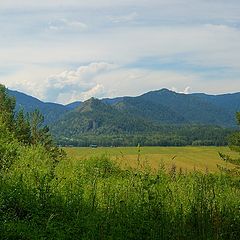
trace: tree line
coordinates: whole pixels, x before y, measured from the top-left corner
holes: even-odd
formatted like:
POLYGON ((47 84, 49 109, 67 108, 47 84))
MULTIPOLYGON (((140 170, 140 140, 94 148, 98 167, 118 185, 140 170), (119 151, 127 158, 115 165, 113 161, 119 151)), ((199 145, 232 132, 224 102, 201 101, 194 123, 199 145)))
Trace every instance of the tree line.
POLYGON ((145 133, 123 134, 125 133, 107 134, 83 133, 76 136, 69 137, 63 136, 57 136, 56 140, 59 145, 64 146, 89 147, 89 145, 94 144, 107 147, 112 146, 118 147, 119 146, 137 146, 139 142, 142 146, 226 146, 228 143, 228 136, 232 134, 235 131, 232 129, 226 129, 218 127, 206 126, 166 126, 160 131, 145 133))

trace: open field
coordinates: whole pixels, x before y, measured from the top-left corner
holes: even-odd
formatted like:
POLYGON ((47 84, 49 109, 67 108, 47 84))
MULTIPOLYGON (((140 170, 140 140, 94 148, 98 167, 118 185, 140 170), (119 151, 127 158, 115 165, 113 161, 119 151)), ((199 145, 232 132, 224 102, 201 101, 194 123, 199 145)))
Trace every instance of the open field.
MULTIPOLYGON (((218 152, 222 152, 231 156, 238 156, 227 147, 140 147, 140 165, 149 165, 153 170, 158 168, 164 165, 166 168, 170 168, 174 165, 176 165, 177 169, 181 169, 184 171, 190 171, 194 170, 214 172, 218 171, 217 165, 220 164, 224 166, 231 167, 231 164, 223 162, 220 158, 218 152)), ((70 157, 76 160, 83 160, 95 156, 107 155, 111 157, 111 159, 115 160, 120 163, 121 167, 136 167, 138 163, 138 147, 118 147, 116 148, 64 148, 64 149, 70 157)))

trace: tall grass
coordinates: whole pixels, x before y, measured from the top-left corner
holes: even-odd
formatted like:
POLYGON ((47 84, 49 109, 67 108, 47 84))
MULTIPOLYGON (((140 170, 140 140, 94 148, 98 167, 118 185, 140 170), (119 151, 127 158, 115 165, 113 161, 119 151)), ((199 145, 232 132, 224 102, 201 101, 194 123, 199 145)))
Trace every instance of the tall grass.
POLYGON ((147 168, 140 168, 123 170, 106 156, 96 157, 76 162, 67 159, 60 162, 57 166, 53 166, 47 154, 39 148, 27 148, 9 170, 1 174, 0 181, 0 239, 7 239, 151 239, 239 239, 240 231, 240 190, 238 180, 222 174, 214 174, 194 172, 186 174, 177 171, 174 167, 169 171, 164 170, 164 166, 154 174, 147 168))

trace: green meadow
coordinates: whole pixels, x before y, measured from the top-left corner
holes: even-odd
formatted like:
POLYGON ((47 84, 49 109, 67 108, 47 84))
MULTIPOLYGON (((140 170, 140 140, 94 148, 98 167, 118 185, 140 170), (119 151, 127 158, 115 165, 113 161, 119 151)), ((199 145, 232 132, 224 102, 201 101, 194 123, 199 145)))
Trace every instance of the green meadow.
POLYGON ((229 149, 228 147, 190 147, 140 147, 140 149, 137 147, 113 147, 105 148, 107 147, 91 148, 64 148, 68 155, 73 161, 84 160, 93 157, 105 155, 109 157, 114 161, 120 164, 121 168, 135 167, 139 164, 143 167, 150 167, 154 171, 155 171, 164 166, 168 169, 171 169, 174 165, 178 170, 185 171, 193 171, 195 170, 203 172, 207 171, 212 172, 219 172, 218 165, 223 165, 230 168, 233 166, 229 163, 222 161, 219 156, 219 152, 229 155, 233 157, 237 157, 237 154, 229 149))

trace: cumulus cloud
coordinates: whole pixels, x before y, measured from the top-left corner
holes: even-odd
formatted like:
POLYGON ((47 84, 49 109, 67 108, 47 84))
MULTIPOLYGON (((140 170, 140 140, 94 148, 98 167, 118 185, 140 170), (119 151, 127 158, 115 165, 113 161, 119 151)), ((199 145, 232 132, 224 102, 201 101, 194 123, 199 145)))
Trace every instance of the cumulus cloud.
POLYGON ((101 84, 96 84, 96 86, 95 86, 88 91, 83 93, 82 96, 83 99, 88 99, 92 97, 96 97, 100 98, 103 97, 106 92, 106 91, 103 85, 101 84))
MULTIPOLYGON (((76 101, 89 99, 91 97, 99 97, 97 98, 124 96, 136 96, 144 93, 148 91, 166 88, 171 89, 176 92, 186 93, 190 93, 190 87, 195 92, 206 92, 206 81, 197 74, 193 73, 185 73, 171 70, 167 71, 158 69, 154 70, 149 70, 138 68, 126 68, 108 63, 104 62, 96 62, 71 70, 60 71, 55 68, 56 74, 48 74, 52 71, 51 67, 47 72, 44 72, 44 68, 40 70, 34 67, 30 71, 29 75, 24 74, 25 71, 19 72, 16 77, 0 82, 7 85, 9 88, 19 90, 41 99, 41 100, 61 103, 65 104, 76 101), (44 75, 49 75, 49 78, 44 78, 44 75)), ((233 84, 226 85, 227 78, 220 81, 216 79, 207 82, 208 93, 213 93, 236 92, 235 86, 239 83, 239 79, 232 80, 233 84)))
POLYGON ((118 67, 116 65, 103 62, 96 63, 92 63, 85 66, 81 66, 75 70, 70 70, 64 71, 58 74, 48 77, 47 82, 45 95, 47 96, 50 101, 58 102, 67 103, 71 102, 75 100, 85 100, 91 97, 101 97, 104 93, 104 86, 100 83, 98 83, 95 79, 97 75, 101 75, 105 72, 109 72, 118 67))
POLYGON ((183 91, 179 91, 176 87, 171 87, 170 89, 175 92, 180 93, 189 94, 190 92, 191 87, 187 86, 183 91))

